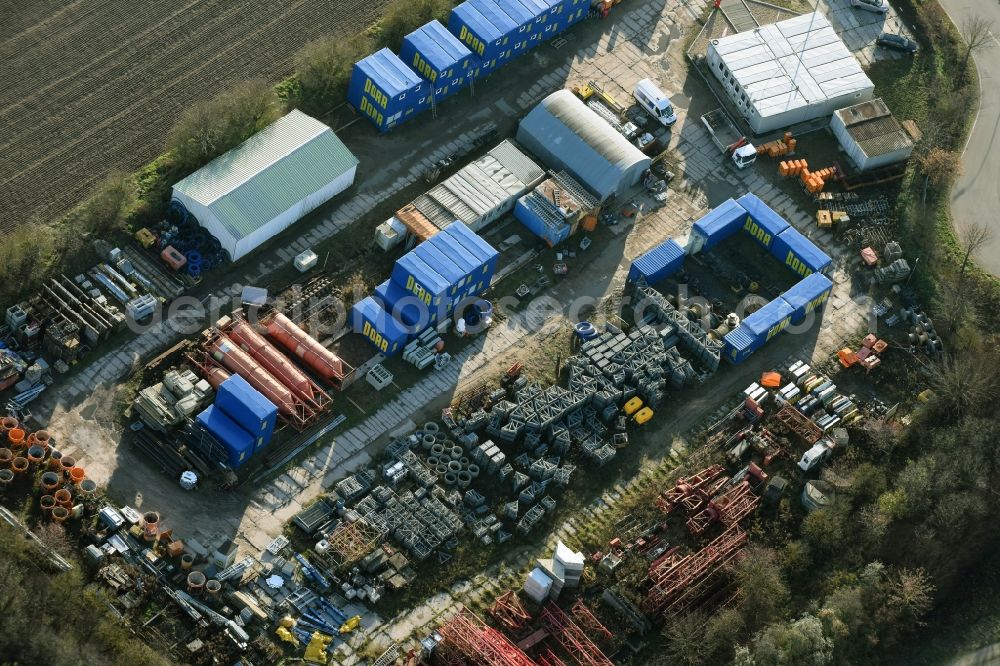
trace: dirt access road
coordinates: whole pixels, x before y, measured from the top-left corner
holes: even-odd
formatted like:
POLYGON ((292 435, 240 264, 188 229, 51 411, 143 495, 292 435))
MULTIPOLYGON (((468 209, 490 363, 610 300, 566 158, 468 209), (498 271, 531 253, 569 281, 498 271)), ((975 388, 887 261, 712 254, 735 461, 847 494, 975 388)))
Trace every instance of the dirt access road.
POLYGON ((316 0, 269 1, 263 0, 152 0, 138 4, 121 0, 38 0, 0 3, 0 24, 3 34, 0 50, 0 150, 5 157, 0 164, 0 232, 9 230, 34 218, 51 221, 69 210, 112 170, 132 172, 160 154, 165 136, 180 114, 192 103, 210 98, 239 82, 254 78, 276 82, 291 71, 293 55, 307 42, 320 36, 353 33, 374 21, 388 0, 345 0, 333 4, 316 0))

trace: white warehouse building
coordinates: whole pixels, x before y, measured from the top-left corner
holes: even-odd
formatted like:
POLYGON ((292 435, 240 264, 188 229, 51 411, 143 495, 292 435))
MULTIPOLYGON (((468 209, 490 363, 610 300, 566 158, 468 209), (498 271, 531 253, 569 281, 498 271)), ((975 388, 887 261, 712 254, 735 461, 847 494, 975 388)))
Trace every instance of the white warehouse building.
POLYGON ((220 156, 173 186, 173 196, 216 238, 235 262, 353 184, 359 161, 328 126, 297 110, 293 110, 233 149, 220 156))
POLYGON ((864 72, 859 62, 842 41, 826 17, 817 12, 796 17, 748 31, 710 41, 707 53, 708 66, 755 133, 761 134, 809 120, 829 116, 838 109, 872 99, 874 85, 864 72))

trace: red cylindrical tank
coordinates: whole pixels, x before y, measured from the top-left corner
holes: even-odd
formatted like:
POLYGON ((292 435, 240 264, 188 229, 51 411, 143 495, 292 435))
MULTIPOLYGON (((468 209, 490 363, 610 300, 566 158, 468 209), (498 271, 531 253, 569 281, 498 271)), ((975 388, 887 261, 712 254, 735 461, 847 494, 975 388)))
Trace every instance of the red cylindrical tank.
POLYGON ((319 375, 339 388, 344 376, 344 370, 342 360, 327 349, 315 339, 280 312, 276 312, 267 324, 267 333, 285 348, 297 356, 319 375))
POLYGON ((242 377, 276 406, 282 414, 290 415, 295 413, 295 401, 292 393, 257 362, 245 352, 233 341, 224 335, 221 335, 209 345, 207 350, 214 359, 230 371, 242 377))
POLYGON ((251 327, 247 321, 237 320, 228 333, 229 337, 247 352, 278 380, 304 400, 313 401, 315 392, 311 381, 286 357, 251 327))
POLYGON ((222 383, 231 377, 231 374, 222 368, 212 366, 204 372, 206 378, 213 389, 217 391, 222 383))

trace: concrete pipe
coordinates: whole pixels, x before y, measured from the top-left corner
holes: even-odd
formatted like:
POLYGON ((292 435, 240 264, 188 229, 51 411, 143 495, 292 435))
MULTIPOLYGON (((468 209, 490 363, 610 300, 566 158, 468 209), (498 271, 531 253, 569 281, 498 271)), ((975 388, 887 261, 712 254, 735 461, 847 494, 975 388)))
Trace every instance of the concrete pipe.
POLYGON ((9 432, 9 431, 19 427, 19 424, 17 419, 11 416, 5 416, 0 421, 0 426, 5 432, 9 432))
POLYGON ((55 498, 51 495, 43 495, 40 499, 40 506, 44 516, 51 517, 51 513, 56 504, 55 498))
POLYGON ((423 425, 423 429, 425 433, 434 434, 440 431, 440 426, 436 422, 432 421, 428 421, 423 425))
POLYGON ((57 505, 68 508, 72 507, 72 494, 67 488, 59 488, 53 495, 57 505))
POLYGON ((66 521, 70 516, 70 509, 62 506, 57 506, 52 509, 51 517, 57 522, 61 523, 66 521))
POLYGON ((457 461, 462 458, 464 453, 463 449, 459 446, 453 446, 450 451, 450 456, 452 460, 457 461))
POLYGON ((470 463, 469 457, 463 456, 459 458, 460 465, 461 464, 463 468, 463 469, 467 469, 470 463))
POLYGON ((0 469, 0 487, 7 487, 13 481, 14 477, 14 473, 9 469, 0 469))
POLYGON ((444 444, 436 443, 430 448, 432 455, 436 456, 441 457, 445 454, 445 449, 443 445, 444 444))
POLYGON ((51 449, 49 453, 48 464, 48 468, 53 471, 57 471, 57 472, 61 470, 61 462, 62 454, 59 450, 51 449))
POLYGON ((0 448, 0 467, 4 468, 9 467, 13 459, 13 451, 7 448, 0 448))
POLYGON ((96 482, 90 479, 84 479, 79 486, 82 496, 88 499, 93 498, 96 494, 97 490, 97 486, 96 482))
POLYGON ((435 468, 436 473, 439 475, 445 475, 449 471, 447 465, 443 463, 439 463, 435 468))
POLYGON ((187 584, 188 592, 193 595, 199 595, 204 587, 206 582, 206 578, 205 574, 199 571, 191 571, 187 577, 187 584))
POLYGON ((35 444, 28 448, 26 456, 32 465, 38 465, 44 460, 45 452, 42 447, 35 444))
POLYGON ((27 472, 29 468, 29 462, 25 457, 18 456, 12 459, 11 468, 13 472, 17 474, 21 474, 27 472))
POLYGON ((463 488, 468 488, 472 481, 472 477, 468 471, 461 471, 457 473, 457 483, 458 487, 463 488))
POLYGON ((427 459, 427 464, 432 467, 436 467, 440 461, 438 456, 430 455, 427 459))
POLYGON ((218 580, 214 579, 209 579, 205 585, 205 590, 208 595, 212 597, 216 596, 220 593, 222 588, 222 584, 218 580))
POLYGON ((454 486, 457 482, 457 474, 450 471, 444 474, 443 478, 445 485, 450 486, 454 486))
POLYGON ((8 431, 8 438, 9 448, 16 450, 23 448, 25 441, 25 431, 19 428, 14 428, 8 431))
POLYGON ((469 472, 473 479, 478 477, 480 473, 480 466, 474 463, 468 464, 467 471, 469 472))
POLYGON ((144 537, 148 541, 153 541, 157 536, 159 532, 158 526, 159 516, 156 512, 148 512, 143 515, 144 537))
POLYGON ((180 565, 181 569, 185 570, 189 570, 193 565, 194 559, 194 555, 189 553, 185 553, 181 555, 180 565))
POLYGON ((425 450, 430 450, 434 445, 436 441, 435 437, 431 434, 423 435, 422 442, 422 448, 425 450))
POLYGON ((62 478, 57 472, 48 471, 43 473, 40 479, 40 487, 43 494, 50 495, 55 493, 59 489, 62 478))
POLYGON ((71 468, 69 474, 70 480, 73 484, 78 486, 84 480, 86 476, 84 468, 77 466, 71 468))
POLYGON ((450 472, 458 473, 458 472, 462 471, 462 467, 460 463, 456 460, 452 460, 447 463, 447 467, 450 472))
POLYGON ((434 434, 436 442, 444 444, 443 443, 447 441, 447 435, 444 433, 439 431, 434 434))

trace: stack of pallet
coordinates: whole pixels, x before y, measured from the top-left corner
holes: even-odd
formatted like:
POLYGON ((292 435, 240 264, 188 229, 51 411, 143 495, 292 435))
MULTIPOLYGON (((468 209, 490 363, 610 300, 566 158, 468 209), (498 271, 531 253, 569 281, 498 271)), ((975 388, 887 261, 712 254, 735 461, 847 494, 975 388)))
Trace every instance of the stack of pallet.
POLYGON ((757 154, 761 156, 765 154, 772 158, 777 158, 794 153, 796 147, 797 141, 792 135, 792 133, 786 131, 782 139, 768 142, 757 146, 757 154))

